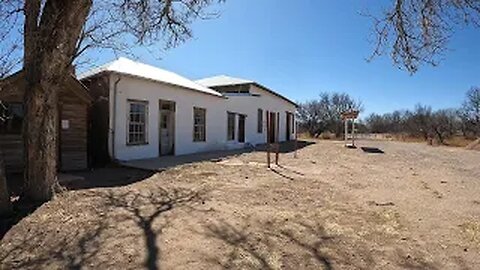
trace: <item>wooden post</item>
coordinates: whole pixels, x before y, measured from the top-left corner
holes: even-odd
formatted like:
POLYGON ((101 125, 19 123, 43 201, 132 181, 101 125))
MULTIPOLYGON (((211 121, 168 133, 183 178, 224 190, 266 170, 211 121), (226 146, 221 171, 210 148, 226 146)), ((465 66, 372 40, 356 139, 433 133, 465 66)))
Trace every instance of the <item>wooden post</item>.
POLYGON ((268 111, 266 111, 267 117, 266 116, 267 130, 267 135, 266 133, 267 143, 266 147, 267 149, 267 167, 270 168, 270 134, 270 120, 271 122, 270 116, 270 112, 268 111))
POLYGON ((354 148, 355 144, 355 119, 352 119, 352 145, 354 148))
MULTIPOLYGON (((294 119, 294 126, 293 124, 294 128, 295 139, 294 146, 295 147, 294 154, 294 158, 297 158, 298 141, 297 132, 297 122, 295 118, 294 119)), ((292 117, 294 117, 293 115, 292 117)))
POLYGON ((345 139, 344 137, 346 147, 350 147, 355 148, 355 120, 358 118, 359 112, 358 110, 349 110, 351 111, 346 111, 342 113, 342 118, 345 123, 345 139), (349 133, 348 131, 349 127, 348 126, 350 120, 351 122, 352 129, 350 133, 351 137, 351 145, 352 146, 348 145, 348 137, 349 133))
POLYGON ((346 117, 344 120, 345 124, 344 131, 345 136, 344 140, 345 142, 345 146, 349 145, 348 144, 348 120, 346 117))
POLYGON ((280 114, 281 113, 277 112, 276 117, 276 135, 275 133, 276 141, 276 147, 275 164, 278 165, 279 163, 279 152, 280 148, 279 135, 280 129, 279 131, 280 118, 280 114))

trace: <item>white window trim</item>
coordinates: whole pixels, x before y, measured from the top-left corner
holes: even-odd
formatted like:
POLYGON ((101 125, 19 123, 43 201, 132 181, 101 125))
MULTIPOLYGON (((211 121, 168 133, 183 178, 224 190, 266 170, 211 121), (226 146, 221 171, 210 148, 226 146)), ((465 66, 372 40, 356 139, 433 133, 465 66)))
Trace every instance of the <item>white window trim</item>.
POLYGON ((232 112, 227 112, 227 140, 228 142, 232 142, 235 141, 236 137, 236 133, 237 127, 236 129, 237 119, 237 114, 232 112), (230 138, 229 125, 229 115, 233 115, 233 138, 230 138))
POLYGON ((207 112, 206 108, 197 107, 193 107, 193 142, 198 143, 206 142, 207 138, 207 116, 207 112), (195 110, 199 110, 204 112, 204 118, 203 125, 201 124, 195 124, 195 110), (195 136, 195 127, 198 126, 203 126, 203 137, 202 139, 196 139, 195 136))
POLYGON ((149 110, 149 102, 145 100, 140 100, 128 99, 127 102, 127 110, 126 115, 127 119, 126 132, 126 145, 129 146, 133 146, 148 145, 149 143, 148 136, 149 120, 148 122, 149 110), (144 131, 145 135, 145 138, 143 142, 131 142, 129 141, 130 137, 130 116, 131 104, 140 104, 145 106, 145 124, 144 122, 145 127, 144 131))

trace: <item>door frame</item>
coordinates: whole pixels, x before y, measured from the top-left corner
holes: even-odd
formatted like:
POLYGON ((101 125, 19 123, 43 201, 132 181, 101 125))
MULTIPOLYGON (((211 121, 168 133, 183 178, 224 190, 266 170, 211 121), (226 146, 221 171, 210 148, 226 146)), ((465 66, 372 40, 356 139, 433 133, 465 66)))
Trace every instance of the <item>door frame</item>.
POLYGON ((176 139, 175 141, 176 133, 176 124, 175 126, 176 118, 176 102, 171 100, 169 100, 159 99, 158 116, 158 155, 159 157, 166 156, 175 155, 176 151, 176 139), (161 127, 162 111, 169 111, 171 114, 171 122, 172 120, 171 126, 172 131, 171 133, 172 145, 172 149, 169 154, 162 155, 162 142, 161 133, 160 131, 161 127), (167 110, 162 109, 162 102, 168 103, 171 104, 171 109, 167 110))
POLYGON ((241 143, 245 143, 246 141, 246 120, 247 116, 243 114, 238 114, 238 126, 237 141, 241 143), (242 118, 243 120, 243 133, 242 130, 240 127, 240 124, 242 118), (243 140, 240 139, 242 138, 243 140))
POLYGON ((267 111, 267 116, 268 122, 269 127, 267 127, 267 143, 275 143, 277 139, 278 118, 277 113, 272 111, 267 111))
POLYGON ((286 141, 290 141, 291 140, 291 136, 292 132, 291 133, 292 127, 292 117, 293 117, 292 113, 291 113, 287 111, 286 114, 286 141))

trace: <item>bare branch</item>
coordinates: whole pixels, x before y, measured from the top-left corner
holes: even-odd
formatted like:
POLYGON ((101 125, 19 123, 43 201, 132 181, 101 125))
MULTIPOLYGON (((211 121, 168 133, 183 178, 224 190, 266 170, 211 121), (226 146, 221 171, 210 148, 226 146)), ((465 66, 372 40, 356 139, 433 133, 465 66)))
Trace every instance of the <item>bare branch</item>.
POLYGON ((384 54, 388 51, 395 65, 406 70, 411 73, 415 73, 421 65, 426 64, 435 66, 438 65, 447 49, 447 45, 451 35, 454 31, 454 26, 461 24, 471 24, 476 26, 480 26, 480 1, 476 0, 394 0, 392 7, 388 10, 384 11, 381 17, 366 15, 373 20, 374 31, 376 38, 373 52, 369 60, 384 54))

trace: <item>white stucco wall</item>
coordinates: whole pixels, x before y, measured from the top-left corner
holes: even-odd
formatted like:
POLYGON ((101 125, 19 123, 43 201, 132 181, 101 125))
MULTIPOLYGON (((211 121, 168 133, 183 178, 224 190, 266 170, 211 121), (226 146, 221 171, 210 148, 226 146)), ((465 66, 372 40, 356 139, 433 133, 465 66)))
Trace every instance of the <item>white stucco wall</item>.
MULTIPOLYGON (((227 119, 225 107, 225 99, 210 95, 204 94, 174 86, 132 77, 122 76, 117 86, 117 99, 115 111, 116 113, 116 119, 114 128, 115 132, 115 158, 121 160, 126 160, 159 157, 159 99, 166 100, 175 101, 175 142, 174 149, 176 155, 180 155, 198 152, 223 149, 226 145, 226 130, 225 128, 227 119), (148 101, 148 133, 147 131, 148 144, 142 145, 127 145, 127 126, 128 100, 130 99, 148 101), (195 107, 206 108, 206 142, 193 142, 193 108, 195 107)), ((110 97, 112 109, 113 109, 113 94, 114 84, 118 77, 117 75, 112 75, 110 90, 110 97)), ((111 114, 111 123, 113 123, 113 114, 111 114)))
MULTIPOLYGON (((259 144, 266 143, 267 130, 266 123, 266 111, 275 112, 280 113, 279 140, 284 142, 286 139, 286 112, 295 113, 296 109, 294 105, 281 98, 253 85, 250 90, 251 94, 257 95, 259 96, 232 95, 228 96, 227 102, 227 108, 229 111, 241 113, 247 115, 246 122, 246 141, 254 145, 259 144), (258 109, 263 109, 263 129, 262 133, 257 133, 258 109)), ((294 139, 294 128, 292 128, 291 139, 294 139)))
MULTIPOLYGON (((127 160, 159 157, 159 99, 175 101, 175 143, 174 148, 175 155, 181 155, 199 152, 237 148, 245 145, 234 141, 227 141, 227 111, 246 114, 246 143, 257 144, 266 143, 266 121, 265 110, 280 112, 280 141, 286 140, 286 111, 295 112, 295 106, 261 89, 255 87, 251 90, 261 96, 257 97, 231 97, 227 99, 197 92, 179 87, 139 78, 122 75, 115 88, 115 83, 120 75, 110 75, 110 112, 115 111, 115 124, 113 113, 110 113, 110 126, 115 134, 110 133, 110 141, 109 146, 110 154, 114 153, 114 158, 120 160, 127 160), (147 134, 148 144, 142 145, 127 145, 128 99, 148 101, 147 134), (193 142, 193 111, 194 107, 206 108, 206 142, 193 142), (258 108, 264 109, 264 133, 257 133, 257 112, 258 108), (116 105, 114 109, 114 91, 116 87, 116 105), (115 148, 112 152, 112 140, 113 136, 115 148)), ((238 115, 237 117, 235 135, 237 141, 238 131, 238 115)))

